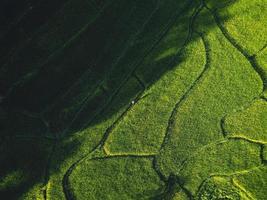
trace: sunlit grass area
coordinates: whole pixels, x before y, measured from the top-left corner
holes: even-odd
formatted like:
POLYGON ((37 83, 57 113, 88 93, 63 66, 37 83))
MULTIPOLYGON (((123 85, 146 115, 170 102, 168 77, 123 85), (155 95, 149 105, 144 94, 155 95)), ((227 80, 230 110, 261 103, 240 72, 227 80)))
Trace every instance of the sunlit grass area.
POLYGON ((267 200, 267 179, 266 175, 267 151, 267 6, 266 0, 225 0, 221 1, 205 0, 131 0, 62 0, 58 1, 30 0, 23 4, 17 0, 11 1, 4 0, 0 5, 0 190, 0 199, 89 200, 125 200, 129 199, 182 200, 207 200, 228 199, 267 200))

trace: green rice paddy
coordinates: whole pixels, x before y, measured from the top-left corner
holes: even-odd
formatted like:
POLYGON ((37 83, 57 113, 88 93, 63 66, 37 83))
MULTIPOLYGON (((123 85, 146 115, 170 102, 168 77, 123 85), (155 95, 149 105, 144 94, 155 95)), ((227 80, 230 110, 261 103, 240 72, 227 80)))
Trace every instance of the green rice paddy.
POLYGON ((17 0, 13 3, 3 0, 0 11, 0 87, 0 199, 87 200, 135 200, 144 199, 167 200, 215 200, 219 199, 240 200, 267 200, 267 11, 267 0, 163 0, 92 0, 28 1, 23 4, 17 0))

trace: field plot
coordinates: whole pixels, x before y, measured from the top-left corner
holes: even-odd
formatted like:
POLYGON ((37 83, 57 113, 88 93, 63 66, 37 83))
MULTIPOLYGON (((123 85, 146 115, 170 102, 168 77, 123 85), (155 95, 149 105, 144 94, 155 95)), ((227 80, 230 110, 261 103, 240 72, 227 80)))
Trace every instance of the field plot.
POLYGON ((16 0, 11 2, 3 0, 0 10, 0 194, 0 199, 89 200, 135 200, 144 199, 167 200, 215 200, 219 199, 240 200, 267 200, 267 0, 261 0, 128 0, 61 0, 57 1, 29 0, 22 3, 16 0))

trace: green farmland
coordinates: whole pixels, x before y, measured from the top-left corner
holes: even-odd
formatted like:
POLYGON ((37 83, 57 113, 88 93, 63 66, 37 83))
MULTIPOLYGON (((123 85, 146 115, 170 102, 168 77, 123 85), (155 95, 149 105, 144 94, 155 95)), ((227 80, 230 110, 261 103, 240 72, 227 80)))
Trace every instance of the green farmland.
POLYGON ((80 0, 2 0, 0 4, 0 200, 7 200, 201 200, 267 200, 267 0, 80 0))

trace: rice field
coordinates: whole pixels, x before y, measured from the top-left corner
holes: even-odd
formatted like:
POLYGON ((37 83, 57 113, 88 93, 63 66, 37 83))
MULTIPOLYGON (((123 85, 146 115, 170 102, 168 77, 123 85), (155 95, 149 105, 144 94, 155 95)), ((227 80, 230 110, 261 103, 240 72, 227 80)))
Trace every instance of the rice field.
POLYGON ((220 199, 243 200, 267 200, 267 0, 223 0, 219 1, 207 0, 130 0, 61 0, 57 1, 29 0, 23 4, 19 0, 11 1, 4 0, 0 5, 0 178, 0 199, 7 200, 17 199, 70 200, 137 200, 144 199, 167 200, 215 200, 220 199))

